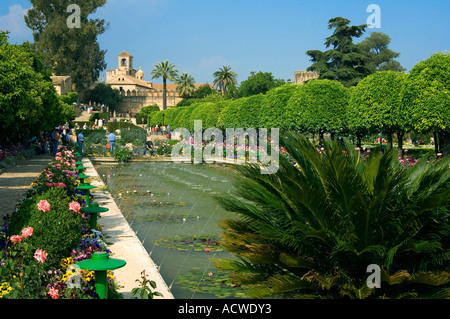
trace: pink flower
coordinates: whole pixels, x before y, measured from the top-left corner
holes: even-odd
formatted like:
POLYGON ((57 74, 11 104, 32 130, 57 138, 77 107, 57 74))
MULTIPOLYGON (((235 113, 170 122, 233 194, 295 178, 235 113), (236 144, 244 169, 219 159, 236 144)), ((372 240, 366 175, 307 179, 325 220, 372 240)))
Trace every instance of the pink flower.
POLYGON ((41 249, 37 249, 34 254, 34 259, 41 263, 44 263, 47 257, 47 253, 41 249))
POLYGON ((213 276, 213 273, 211 272, 210 271, 208 275, 211 277, 213 276))
POLYGON ((69 205, 69 210, 73 210, 74 212, 79 213, 81 207, 79 203, 75 201, 72 201, 69 205))
POLYGON ((13 243, 15 244, 21 241, 22 241, 23 237, 18 235, 12 235, 10 238, 13 243))
POLYGON ((22 231, 22 236, 26 238, 30 237, 31 235, 32 237, 33 232, 33 228, 31 227, 26 227, 28 228, 24 228, 22 231))
POLYGON ((51 287, 48 292, 47 294, 51 296, 53 300, 54 299, 58 299, 59 297, 59 291, 56 289, 52 287, 51 287))
POLYGON ((41 212, 46 212, 50 210, 50 205, 47 200, 40 200, 38 204, 37 203, 38 210, 43 211, 41 212))
POLYGON ((203 250, 207 253, 211 251, 210 250, 209 248, 205 248, 205 250, 203 250))

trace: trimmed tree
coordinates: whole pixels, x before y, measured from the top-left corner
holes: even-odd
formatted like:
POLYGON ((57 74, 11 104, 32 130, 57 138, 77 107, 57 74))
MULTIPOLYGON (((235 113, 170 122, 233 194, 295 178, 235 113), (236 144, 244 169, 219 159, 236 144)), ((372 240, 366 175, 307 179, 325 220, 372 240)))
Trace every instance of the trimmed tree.
POLYGON ((405 119, 410 128, 420 132, 434 132, 435 140, 436 153, 450 154, 450 135, 449 131, 450 127, 450 55, 447 51, 446 53, 435 53, 429 58, 416 64, 412 69, 406 81, 403 96, 403 102, 407 110, 407 115, 405 119))
POLYGON ((346 122, 347 108, 349 100, 349 90, 344 85, 337 81, 315 79, 309 81, 303 85, 296 91, 288 102, 287 109, 287 118, 291 124, 289 128, 319 134, 320 143, 323 143, 323 134, 326 132, 330 133, 333 140, 335 134, 343 132, 346 126, 346 122))
POLYGON ((392 134, 397 132, 398 140, 398 148, 401 153, 403 137, 405 130, 405 111, 402 102, 402 91, 407 75, 401 72, 387 71, 382 71, 370 75, 358 83, 351 95, 348 115, 349 123, 349 128, 356 131, 363 129, 369 132, 374 132, 385 131, 387 134, 392 149, 392 134))

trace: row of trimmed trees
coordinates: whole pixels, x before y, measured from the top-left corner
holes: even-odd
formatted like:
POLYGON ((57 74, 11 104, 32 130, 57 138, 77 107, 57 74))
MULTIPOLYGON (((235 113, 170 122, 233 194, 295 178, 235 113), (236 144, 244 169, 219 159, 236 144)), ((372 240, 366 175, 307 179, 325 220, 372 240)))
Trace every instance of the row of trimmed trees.
POLYGON ((222 99, 216 102, 200 102, 184 107, 174 107, 167 110, 153 113, 150 117, 149 125, 170 125, 171 129, 183 127, 192 131, 194 127, 194 120, 202 120, 203 128, 216 127, 223 129, 230 127, 253 128, 268 128, 275 127, 286 130, 292 130, 316 134, 322 139, 324 133, 330 133, 332 138, 336 137, 357 136, 358 144, 365 135, 383 132, 391 142, 393 134, 397 134, 399 149, 402 149, 402 138, 406 132, 435 133, 436 152, 449 153, 448 132, 450 125, 450 55, 446 53, 436 53, 429 58, 416 64, 409 74, 391 71, 380 71, 366 77, 355 86, 347 88, 336 80, 311 80, 302 85, 284 85, 271 90, 266 93, 232 100, 222 99))

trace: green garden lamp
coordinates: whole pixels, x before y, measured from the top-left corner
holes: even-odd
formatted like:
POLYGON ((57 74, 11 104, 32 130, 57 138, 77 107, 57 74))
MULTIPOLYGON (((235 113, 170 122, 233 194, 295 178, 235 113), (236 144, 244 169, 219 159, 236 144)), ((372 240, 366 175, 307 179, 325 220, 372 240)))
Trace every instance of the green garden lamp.
POLYGON ((91 185, 88 183, 82 183, 75 189, 83 190, 85 198, 85 201, 88 206, 90 203, 89 197, 90 193, 90 189, 96 188, 96 186, 91 185))
POLYGON ((82 166, 83 164, 83 162, 81 161, 77 161, 76 164, 78 166, 82 166))
POLYGON ((83 173, 79 174, 79 176, 81 185, 82 183, 86 183, 85 182, 84 180, 89 177, 89 176, 83 173))
POLYGON ((86 169, 84 166, 80 165, 79 165, 74 169, 81 171, 86 169))
POLYGON ((85 207, 81 208, 81 212, 86 213, 88 213, 90 215, 90 219, 89 221, 91 230, 92 229, 96 229, 97 223, 97 217, 99 213, 101 213, 109 211, 109 209, 108 208, 100 207, 99 204, 95 203, 91 203, 88 207, 85 207))
POLYGON ((92 270, 95 272, 95 283, 96 291, 100 298, 101 299, 108 299, 107 278, 107 270, 112 270, 116 269, 121 268, 126 265, 126 261, 118 259, 109 258, 108 253, 104 252, 97 252, 91 255, 91 259, 80 261, 75 264, 81 268, 79 269, 92 270))

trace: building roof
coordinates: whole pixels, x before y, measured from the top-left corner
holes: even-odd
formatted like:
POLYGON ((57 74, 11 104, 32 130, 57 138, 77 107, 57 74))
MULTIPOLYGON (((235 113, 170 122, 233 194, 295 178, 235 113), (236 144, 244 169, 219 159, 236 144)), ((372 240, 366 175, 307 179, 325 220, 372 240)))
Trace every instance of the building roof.
POLYGON ((51 78, 54 85, 58 85, 63 81, 64 81, 69 78, 71 77, 69 76, 58 76, 52 75, 51 78))
POLYGON ((134 57, 125 50, 123 52, 118 55, 119 56, 125 56, 134 57))
POLYGON ((114 78, 110 80, 107 84, 112 85, 135 85, 149 89, 152 89, 152 85, 146 81, 139 79, 129 75, 123 74, 119 74, 114 77, 114 78), (123 82, 122 80, 118 79, 123 79, 123 82))
MULTIPOLYGON (((167 83, 166 85, 166 89, 169 90, 176 90, 176 86, 177 88, 178 84, 171 83, 167 83)), ((154 89, 159 90, 163 90, 163 84, 155 84, 153 83, 152 85, 154 89)), ((195 88, 196 89, 204 85, 210 85, 212 89, 213 88, 213 84, 197 83, 194 84, 195 88)))

